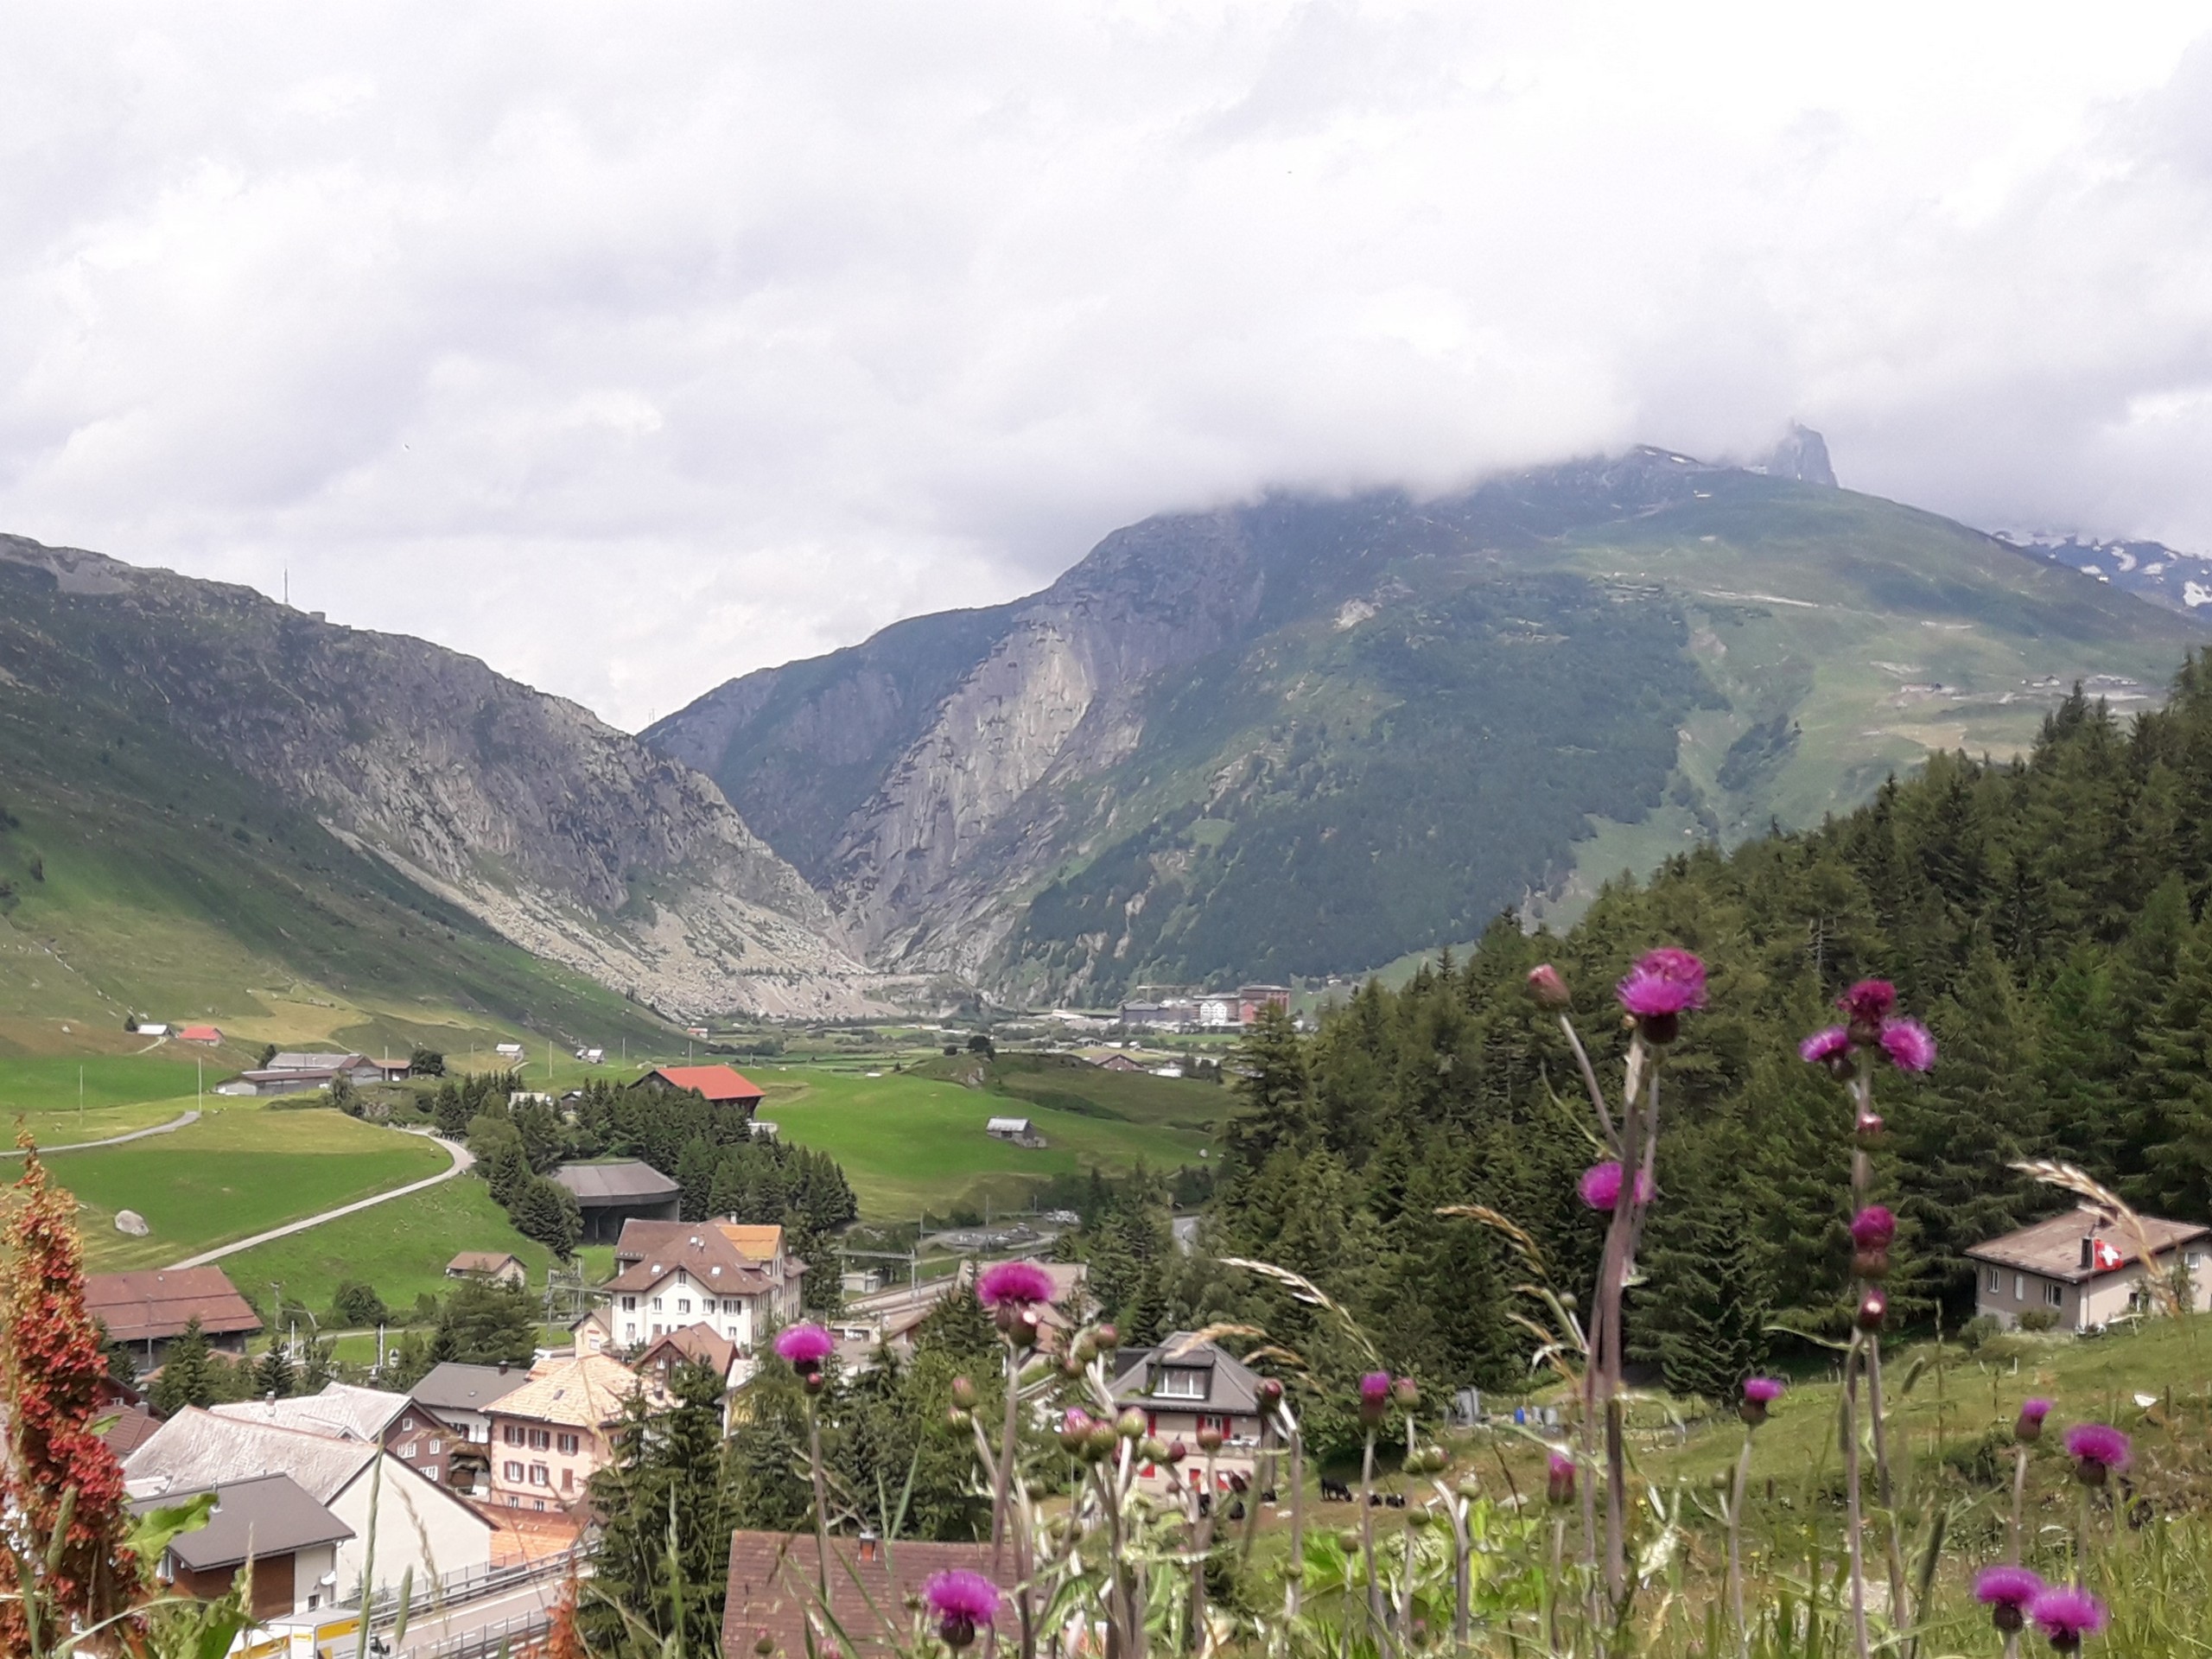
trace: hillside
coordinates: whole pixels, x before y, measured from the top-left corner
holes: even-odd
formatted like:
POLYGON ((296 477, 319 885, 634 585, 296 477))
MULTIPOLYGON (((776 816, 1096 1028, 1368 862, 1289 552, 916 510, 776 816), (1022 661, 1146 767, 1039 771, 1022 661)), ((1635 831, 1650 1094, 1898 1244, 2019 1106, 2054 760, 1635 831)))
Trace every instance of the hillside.
POLYGON ((749 1009, 837 1012, 864 1005, 834 918, 801 877, 749 832, 710 783, 568 704, 501 677, 474 660, 413 639, 335 627, 245 589, 0 537, 0 994, 23 1016, 74 1011, 105 1024, 124 1006, 238 1014, 289 994, 312 1002, 336 990, 491 1012, 592 1033, 656 1024, 636 1004, 679 1014, 749 1009))
POLYGON ((1382 492, 1337 499, 1282 496, 1213 512, 1160 517, 1114 533, 1047 590, 1011 606, 906 620, 856 648, 731 681, 646 733, 654 748, 707 772, 779 853, 824 892, 879 968, 968 974, 1004 996, 1108 999, 1138 983, 1353 973, 1415 950, 1472 938, 1501 908, 1570 918, 1603 875, 1696 842, 1818 821, 1938 748, 2019 750, 2077 677, 2129 707, 2147 703, 2198 632, 2190 621, 1939 517, 1827 486, 1825 467, 1752 473, 1650 448, 1503 477, 1441 500, 1382 492))

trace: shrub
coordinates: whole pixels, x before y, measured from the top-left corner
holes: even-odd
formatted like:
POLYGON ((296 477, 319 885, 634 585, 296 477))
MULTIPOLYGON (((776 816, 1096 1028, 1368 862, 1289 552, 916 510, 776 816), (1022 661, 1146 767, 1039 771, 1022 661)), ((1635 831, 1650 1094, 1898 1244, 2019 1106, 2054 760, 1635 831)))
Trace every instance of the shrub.
POLYGON ((1967 1354, 1976 1353, 2001 1330, 2001 1323, 1994 1315, 1980 1314, 1968 1320, 1958 1333, 1961 1344, 1967 1354))
POLYGON ((332 1305, 333 1321, 346 1328, 362 1328, 391 1324, 391 1312, 374 1287, 365 1283, 348 1280, 340 1282, 334 1293, 332 1305))
POLYGON ((2036 1333, 2045 1332, 2056 1328, 2060 1317, 2056 1310, 2044 1308, 2025 1311, 2018 1316, 2018 1324, 2021 1331, 2036 1333))

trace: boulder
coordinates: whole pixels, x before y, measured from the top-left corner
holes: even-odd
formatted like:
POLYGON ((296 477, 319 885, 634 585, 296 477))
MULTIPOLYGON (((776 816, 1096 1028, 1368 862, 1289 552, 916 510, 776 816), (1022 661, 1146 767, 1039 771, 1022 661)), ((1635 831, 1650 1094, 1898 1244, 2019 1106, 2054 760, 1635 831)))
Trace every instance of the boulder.
POLYGON ((144 1237, 150 1234, 151 1229, 143 1217, 134 1211, 126 1208, 118 1212, 114 1220, 115 1228, 119 1232, 135 1237, 144 1237))

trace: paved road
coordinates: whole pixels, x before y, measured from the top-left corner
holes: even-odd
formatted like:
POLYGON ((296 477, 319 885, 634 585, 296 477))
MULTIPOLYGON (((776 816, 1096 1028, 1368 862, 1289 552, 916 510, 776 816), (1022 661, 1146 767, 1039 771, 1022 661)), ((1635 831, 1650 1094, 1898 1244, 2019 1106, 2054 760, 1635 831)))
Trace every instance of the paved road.
MULTIPOLYGON (((175 1118, 162 1124, 95 1141, 38 1147, 41 1154, 92 1148, 120 1144, 154 1135, 170 1134, 197 1121, 202 1116, 199 1109, 187 1109, 175 1118)), ((10 1148, 0 1155, 11 1156, 22 1155, 20 1149, 10 1148)))
POLYGON ((432 1137, 451 1157, 451 1167, 441 1173, 283 1225, 169 1265, 179 1269, 205 1265, 274 1240, 296 1234, 328 1222, 431 1187, 451 1179, 470 1167, 475 1160, 464 1146, 432 1137))
MULTIPOLYGON (((404 1644, 391 1649, 396 1659, 429 1655, 438 1649, 482 1634, 488 1638, 504 1631, 514 1634, 519 1648, 521 1631, 550 1612, 565 1588, 566 1573, 518 1586, 512 1590, 442 1611, 418 1610, 410 1619, 404 1644)), ((376 1631, 391 1645, 391 1627, 387 1620, 376 1631)))

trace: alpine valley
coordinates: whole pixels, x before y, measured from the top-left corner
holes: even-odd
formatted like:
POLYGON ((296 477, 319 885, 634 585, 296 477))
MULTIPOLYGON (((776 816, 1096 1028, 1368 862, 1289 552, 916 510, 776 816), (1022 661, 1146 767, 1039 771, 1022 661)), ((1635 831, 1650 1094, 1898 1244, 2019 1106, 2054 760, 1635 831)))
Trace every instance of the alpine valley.
POLYGON ((1937 516, 1834 486, 1815 435, 1800 434, 1794 461, 1751 470, 1649 448, 1503 476, 1449 497, 1280 495, 1118 530, 1043 592, 1008 605, 908 619, 847 650, 734 679, 634 739, 449 650, 332 625, 243 589, 0 537, 0 1020, 292 998, 488 1010, 563 1033, 710 1014, 844 1016, 980 989, 1000 1002, 1107 1001, 1138 985, 1353 975, 1477 935, 1501 911, 1564 920, 1611 874, 1853 805, 1936 749, 2019 750, 2078 678, 2123 710, 2152 703, 2202 632, 2191 616, 1937 516))

